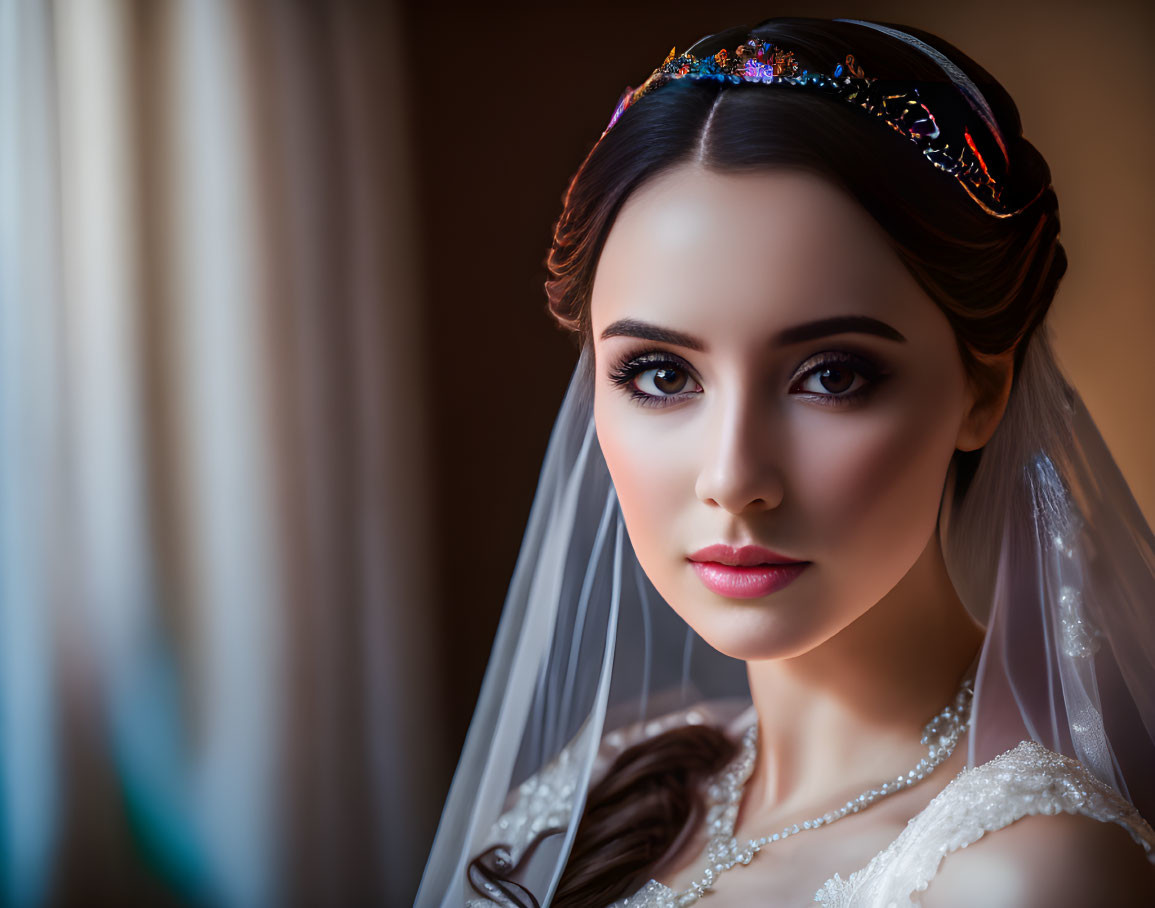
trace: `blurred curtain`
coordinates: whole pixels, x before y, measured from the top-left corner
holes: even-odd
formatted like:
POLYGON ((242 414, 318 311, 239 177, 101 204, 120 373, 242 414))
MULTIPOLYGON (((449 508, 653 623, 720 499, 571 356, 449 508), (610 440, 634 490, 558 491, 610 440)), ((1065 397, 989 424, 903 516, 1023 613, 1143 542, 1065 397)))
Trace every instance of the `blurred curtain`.
POLYGON ((431 831, 421 827, 438 781, 437 679, 429 668, 428 533, 422 386, 402 62, 392 4, 205 0, 0 0, 0 904, 404 905, 412 899, 431 831))

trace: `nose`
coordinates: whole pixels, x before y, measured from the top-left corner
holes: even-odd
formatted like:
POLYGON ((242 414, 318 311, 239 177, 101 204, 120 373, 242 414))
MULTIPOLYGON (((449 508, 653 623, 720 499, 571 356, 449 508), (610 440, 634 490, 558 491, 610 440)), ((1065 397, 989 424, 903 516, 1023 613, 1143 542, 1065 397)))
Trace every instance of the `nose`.
POLYGON ((758 401, 758 395, 745 393, 721 403, 705 444, 703 460, 696 482, 695 491, 699 499, 707 504, 720 507, 733 514, 769 510, 780 506, 784 493, 783 476, 776 457, 781 445, 776 443, 775 436, 780 434, 765 401, 758 401))

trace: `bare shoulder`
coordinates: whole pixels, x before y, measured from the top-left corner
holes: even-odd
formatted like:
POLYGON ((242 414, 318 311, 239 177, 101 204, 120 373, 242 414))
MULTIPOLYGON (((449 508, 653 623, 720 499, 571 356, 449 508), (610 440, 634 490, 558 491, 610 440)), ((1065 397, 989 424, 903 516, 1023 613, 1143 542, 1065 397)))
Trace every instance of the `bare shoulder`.
POLYGON ((925 908, 958 908, 982 904, 991 908, 1057 908, 1107 904, 1114 906, 1150 906, 1155 904, 1155 869, 1143 849, 1121 825, 1075 814, 1029 815, 947 856, 923 897, 925 908))

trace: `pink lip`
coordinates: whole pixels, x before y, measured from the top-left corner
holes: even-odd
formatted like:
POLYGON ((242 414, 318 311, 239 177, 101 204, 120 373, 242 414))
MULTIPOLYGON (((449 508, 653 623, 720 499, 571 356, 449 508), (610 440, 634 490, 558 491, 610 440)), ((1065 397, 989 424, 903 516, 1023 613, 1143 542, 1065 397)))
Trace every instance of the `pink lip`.
POLYGON ((723 544, 716 544, 704 548, 692 554, 689 559, 703 584, 713 592, 732 598, 756 598, 768 595, 786 586, 799 576, 809 563, 785 557, 762 547, 752 545, 736 548, 723 544))
POLYGON ((748 545, 737 548, 724 544, 715 544, 703 548, 690 555, 689 559, 694 562, 715 562, 722 565, 739 566, 751 566, 797 564, 805 563, 779 554, 763 547, 755 545, 748 545))

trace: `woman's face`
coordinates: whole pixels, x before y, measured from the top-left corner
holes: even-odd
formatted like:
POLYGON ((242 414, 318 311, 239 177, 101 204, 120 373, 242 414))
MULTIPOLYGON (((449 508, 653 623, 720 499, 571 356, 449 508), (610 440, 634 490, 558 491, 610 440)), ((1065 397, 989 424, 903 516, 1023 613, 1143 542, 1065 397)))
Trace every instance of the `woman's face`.
POLYGON ((789 169, 725 175, 688 164, 648 181, 627 200, 606 239, 592 290, 591 321, 596 363, 595 423, 633 547, 647 575, 668 603, 716 649, 742 660, 782 658, 804 653, 838 633, 893 589, 932 540, 949 462, 962 436, 971 396, 951 325, 901 264, 878 224, 847 195, 817 176, 789 169), (724 566, 733 553, 701 550, 715 545, 764 547, 749 559, 764 566, 724 566))

